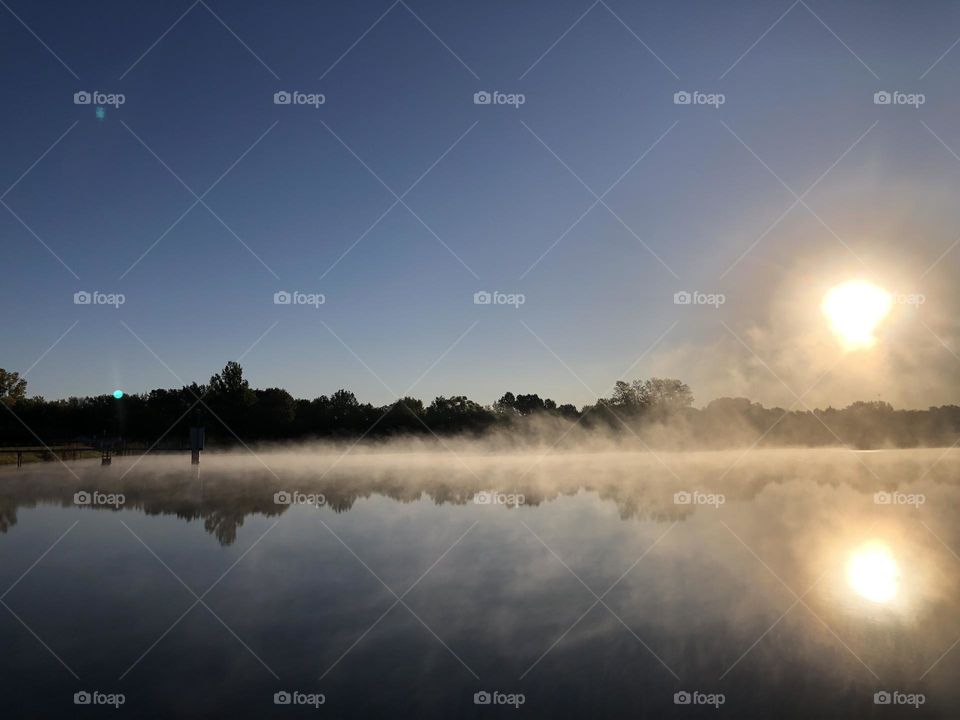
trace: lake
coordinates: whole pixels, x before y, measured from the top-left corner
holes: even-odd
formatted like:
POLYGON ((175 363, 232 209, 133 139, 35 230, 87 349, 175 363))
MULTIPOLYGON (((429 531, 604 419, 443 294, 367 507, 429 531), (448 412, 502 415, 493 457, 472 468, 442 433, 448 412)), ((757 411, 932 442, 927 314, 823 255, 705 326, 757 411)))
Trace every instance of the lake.
POLYGON ((960 660, 960 451, 939 449, 856 452, 841 449, 700 453, 486 453, 466 445, 452 451, 382 451, 347 456, 318 448, 206 454, 197 468, 183 455, 116 459, 106 468, 96 462, 48 463, 0 471, 0 638, 5 717, 93 716, 178 717, 575 717, 942 718, 958 716, 960 660))

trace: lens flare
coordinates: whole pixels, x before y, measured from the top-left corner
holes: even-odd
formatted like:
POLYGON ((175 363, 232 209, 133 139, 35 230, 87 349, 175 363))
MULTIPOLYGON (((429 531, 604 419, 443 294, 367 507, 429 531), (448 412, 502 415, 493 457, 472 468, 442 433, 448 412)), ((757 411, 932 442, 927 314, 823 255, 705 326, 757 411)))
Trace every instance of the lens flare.
POLYGON ((893 305, 893 297, 889 292, 873 284, 863 281, 850 281, 832 288, 824 297, 821 308, 828 319, 833 330, 847 350, 868 348, 874 345, 876 341, 874 330, 887 315, 893 305))
POLYGON ((888 603, 896 596, 899 583, 899 569, 895 559, 887 546, 879 541, 872 541, 862 545, 853 552, 848 561, 847 568, 847 580, 852 589, 859 595, 875 603, 888 603))

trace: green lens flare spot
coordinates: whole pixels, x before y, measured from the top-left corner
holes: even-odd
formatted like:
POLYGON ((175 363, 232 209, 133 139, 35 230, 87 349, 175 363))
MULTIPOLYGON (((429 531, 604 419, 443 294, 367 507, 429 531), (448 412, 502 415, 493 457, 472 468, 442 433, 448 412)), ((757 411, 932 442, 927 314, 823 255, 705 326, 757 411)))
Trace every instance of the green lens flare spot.
POLYGON ((98 120, 104 120, 106 112, 104 107, 98 106, 95 111, 96 116, 98 120))
POLYGON ((118 400, 124 397, 124 392, 118 389, 113 392, 113 397, 118 400))

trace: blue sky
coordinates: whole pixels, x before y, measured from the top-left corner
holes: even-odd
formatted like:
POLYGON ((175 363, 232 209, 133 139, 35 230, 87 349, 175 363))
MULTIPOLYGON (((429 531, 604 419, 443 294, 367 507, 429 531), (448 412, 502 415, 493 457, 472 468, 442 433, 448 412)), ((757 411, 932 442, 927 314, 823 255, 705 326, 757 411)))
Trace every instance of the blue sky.
POLYGON ((362 399, 381 404, 409 389, 420 398, 462 393, 487 404, 509 389, 582 404, 606 393, 616 378, 669 374, 690 381, 700 404, 722 394, 746 394, 767 402, 787 402, 812 382, 807 371, 835 369, 809 399, 837 404, 860 396, 922 406, 957 401, 956 289, 960 213, 952 190, 960 178, 958 100, 952 83, 960 63, 960 9, 947 3, 706 2, 647 4, 608 2, 451 3, 423 0, 346 3, 34 3, 12 0, 0 12, 4 151, 0 159, 0 241, 6 263, 0 301, 4 330, 0 366, 27 373, 31 392, 51 398, 201 382, 239 355, 254 386, 280 386, 307 398, 348 386, 362 399), (922 310, 891 325, 882 357, 828 359, 813 331, 822 284, 854 275, 927 296, 922 310), (522 307, 474 305, 473 294, 482 290, 524 294, 522 307), (725 295, 721 308, 674 305, 679 289, 725 295), (324 294, 321 307, 274 305, 277 290, 324 294), (120 108, 73 104, 75 91, 124 94, 120 108), (75 291, 124 294, 120 308, 73 304, 75 291), (874 92, 923 93, 921 107, 876 105, 874 92), (273 104, 274 92, 323 93, 321 107, 273 104), (724 94, 721 107, 674 104, 677 91, 724 94), (474 92, 523 93, 523 106, 474 104, 474 92), (903 385, 903 373, 919 368, 924 382, 903 385))

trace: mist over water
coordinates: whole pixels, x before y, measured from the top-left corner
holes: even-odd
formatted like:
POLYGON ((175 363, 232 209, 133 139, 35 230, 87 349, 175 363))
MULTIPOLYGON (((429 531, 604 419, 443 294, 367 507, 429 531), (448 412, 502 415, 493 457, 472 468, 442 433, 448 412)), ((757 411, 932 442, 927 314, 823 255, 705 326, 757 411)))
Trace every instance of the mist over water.
POLYGON ((3 473, 0 485, 0 580, 7 603, 63 661, 67 670, 11 616, 0 627, 10 702, 66 712, 78 687, 126 694, 118 713, 146 717, 228 715, 259 718, 275 712, 274 692, 323 693, 322 711, 349 718, 388 713, 440 717, 509 713, 578 718, 599 706, 615 716, 685 717, 694 711, 736 718, 776 706, 780 717, 858 717, 872 714, 876 692, 922 693, 922 705, 886 708, 911 717, 945 717, 960 698, 953 682, 960 659, 948 651, 960 632, 960 533, 955 526, 960 450, 933 449, 857 452, 844 449, 675 452, 627 451, 610 441, 563 451, 454 440, 363 445, 313 444, 205 454, 196 468, 184 456, 118 457, 107 468, 88 462, 37 465, 3 473), (485 691, 525 697, 521 707, 474 705, 474 694, 485 691), (691 709, 674 699, 684 693, 715 704, 691 709), (16 580, 54 542, 54 546, 21 581, 16 580))

